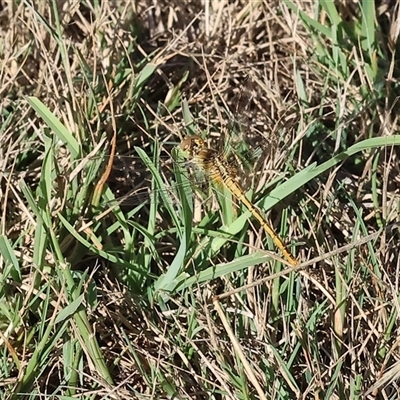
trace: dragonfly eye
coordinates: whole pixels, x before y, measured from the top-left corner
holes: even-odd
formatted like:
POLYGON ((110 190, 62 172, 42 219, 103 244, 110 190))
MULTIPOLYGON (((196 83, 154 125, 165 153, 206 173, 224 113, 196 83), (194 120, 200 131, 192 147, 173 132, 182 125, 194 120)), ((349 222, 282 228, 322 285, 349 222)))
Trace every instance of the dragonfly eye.
POLYGON ((180 144, 180 149, 184 151, 186 151, 190 148, 191 144, 191 138, 189 137, 187 137, 183 139, 180 144))

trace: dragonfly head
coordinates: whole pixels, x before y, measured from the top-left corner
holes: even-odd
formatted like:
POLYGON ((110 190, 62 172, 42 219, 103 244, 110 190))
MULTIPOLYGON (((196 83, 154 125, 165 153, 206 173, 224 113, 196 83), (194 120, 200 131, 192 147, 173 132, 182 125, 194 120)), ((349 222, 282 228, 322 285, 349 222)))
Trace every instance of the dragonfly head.
POLYGON ((185 153, 190 156, 194 156, 195 155, 201 150, 204 148, 204 143, 203 139, 199 136, 195 135, 191 136, 188 136, 183 139, 180 144, 180 149, 185 153))

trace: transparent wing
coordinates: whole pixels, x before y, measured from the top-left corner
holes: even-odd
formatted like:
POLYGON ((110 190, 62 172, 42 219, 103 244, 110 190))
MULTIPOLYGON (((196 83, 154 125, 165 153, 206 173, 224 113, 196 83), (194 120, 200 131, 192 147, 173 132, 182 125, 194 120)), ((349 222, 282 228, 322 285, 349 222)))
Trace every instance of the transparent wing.
POLYGON ((252 106, 252 101, 254 97, 253 82, 248 75, 245 80, 240 83, 235 82, 235 86, 238 87, 233 96, 228 100, 225 108, 227 111, 228 123, 221 133, 221 142, 223 147, 219 146, 219 150, 223 152, 225 157, 234 165, 243 188, 250 188, 253 184, 253 177, 256 171, 256 165, 260 160, 263 153, 262 140, 256 141, 250 140, 249 135, 252 136, 252 123, 253 123, 251 110, 252 106))
POLYGON ((170 203, 175 203, 180 200, 178 193, 184 192, 188 193, 194 190, 201 194, 203 189, 208 188, 209 182, 206 176, 199 171, 195 174, 190 173, 188 169, 189 165, 188 161, 170 159, 161 160, 159 166, 148 160, 146 161, 136 161, 132 170, 132 164, 125 163, 123 170, 118 172, 118 165, 114 166, 118 173, 123 174, 123 178, 115 184, 110 182, 110 186, 117 198, 106 205, 119 205, 125 208, 130 208, 142 204, 152 203, 157 199, 161 198, 170 203), (176 169, 186 176, 185 183, 177 183, 174 176, 176 169), (122 189, 121 182, 125 185, 122 189))

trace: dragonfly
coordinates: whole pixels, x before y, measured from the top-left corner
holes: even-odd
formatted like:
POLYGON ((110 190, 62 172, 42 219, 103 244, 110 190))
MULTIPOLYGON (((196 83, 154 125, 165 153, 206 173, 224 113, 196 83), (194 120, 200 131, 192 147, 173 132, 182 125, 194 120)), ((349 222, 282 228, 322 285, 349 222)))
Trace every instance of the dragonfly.
POLYGON ((202 138, 196 135, 184 137, 179 146, 183 156, 191 162, 208 177, 211 182, 217 185, 225 187, 236 199, 244 205, 259 222, 268 235, 270 236, 274 243, 280 250, 287 261, 290 265, 294 266, 298 265, 298 261, 287 248, 279 236, 269 224, 261 212, 246 196, 244 191, 238 182, 235 166, 229 161, 224 153, 207 146, 202 138))
MULTIPOLYGON (((226 149, 216 150, 210 147, 206 146, 205 141, 192 130, 191 135, 183 138, 178 147, 182 156, 187 159, 188 163, 193 165, 206 176, 206 180, 218 186, 223 187, 250 211, 254 218, 256 218, 277 247, 278 247, 289 264, 293 266, 298 265, 298 261, 286 247, 282 240, 270 225, 260 210, 248 198, 239 182, 236 169, 236 164, 228 159, 226 149)), ((146 202, 151 198, 156 198, 154 187, 150 193, 147 189, 137 191, 133 195, 129 193, 117 200, 117 203, 127 206, 146 202)), ((236 104, 236 111, 235 115, 242 115, 239 111, 240 106, 251 104, 247 94, 241 89, 236 104)), ((192 125, 194 120, 189 111, 186 103, 182 105, 184 117, 187 127, 192 125)), ((247 158, 256 157, 257 149, 252 156, 250 153, 247 158)), ((247 140, 241 140, 244 144, 247 140)), ((232 120, 238 122, 234 117, 232 120)), ((227 130, 232 133, 231 129, 227 130)), ((171 193, 175 192, 171 189, 171 193)))

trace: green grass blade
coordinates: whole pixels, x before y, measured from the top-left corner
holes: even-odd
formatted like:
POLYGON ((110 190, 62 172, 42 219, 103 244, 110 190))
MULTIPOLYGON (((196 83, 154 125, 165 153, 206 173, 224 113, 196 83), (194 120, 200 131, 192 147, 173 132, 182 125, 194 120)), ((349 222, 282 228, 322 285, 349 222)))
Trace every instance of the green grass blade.
POLYGON ((79 157, 80 152, 80 148, 79 144, 72 134, 71 134, 59 120, 40 100, 35 97, 27 97, 27 100, 30 105, 52 130, 62 142, 66 146, 70 152, 74 159, 79 157))
POLYGON ((362 151, 386 147, 396 146, 400 145, 400 136, 394 135, 395 136, 382 137, 367 139, 352 146, 347 150, 336 155, 324 163, 318 166, 314 164, 301 171, 287 181, 280 185, 275 189, 264 199, 256 204, 266 211, 270 209, 286 197, 310 181, 331 168, 355 154, 362 151))
POLYGON ((21 272, 19 263, 17 258, 7 237, 3 235, 0 235, 0 253, 4 259, 5 265, 3 269, 2 274, 5 279, 10 275, 15 282, 21 282, 21 272))

